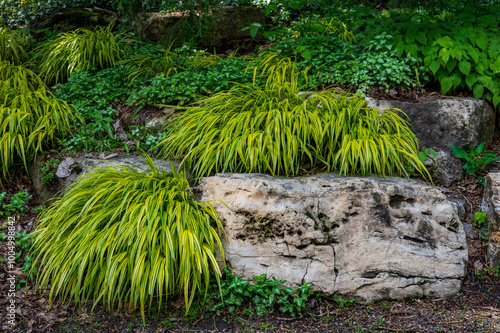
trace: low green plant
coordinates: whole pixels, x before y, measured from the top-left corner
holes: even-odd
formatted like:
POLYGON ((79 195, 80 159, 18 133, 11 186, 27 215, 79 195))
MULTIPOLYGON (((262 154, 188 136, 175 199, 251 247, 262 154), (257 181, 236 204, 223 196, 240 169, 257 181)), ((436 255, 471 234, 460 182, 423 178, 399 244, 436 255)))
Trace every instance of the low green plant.
POLYGON ((61 160, 57 159, 51 158, 50 160, 44 161, 41 162, 41 167, 39 170, 42 184, 46 184, 51 182, 54 178, 54 173, 59 165, 60 161, 61 160))
POLYGON ((71 75, 74 71, 87 70, 92 67, 104 68, 111 67, 120 60, 120 43, 115 37, 111 30, 113 23, 106 28, 98 27, 93 31, 86 29, 80 29, 61 34, 58 38, 48 41, 35 50, 36 54, 34 61, 38 63, 37 69, 43 79, 47 82, 59 82, 64 80, 71 75))
POLYGON ((147 156, 146 160, 151 171, 139 170, 125 166, 118 168, 99 168, 81 178, 70 187, 65 195, 42 214, 35 235, 33 250, 34 262, 40 269, 37 279, 38 288, 50 288, 49 300, 52 304, 56 296, 63 302, 73 300, 77 305, 90 299, 95 305, 102 300, 110 309, 121 308, 126 304, 131 308, 140 308, 144 319, 144 308, 154 302, 160 308, 167 297, 180 293, 184 295, 187 313, 196 291, 206 292, 211 271, 218 282, 220 273, 214 254, 216 246, 223 256, 223 251, 219 235, 221 225, 211 204, 196 202, 183 173, 168 173, 155 167, 151 159, 147 156))
POLYGON ((428 158, 432 159, 434 161, 433 155, 436 159, 437 158, 437 154, 436 153, 433 149, 429 148, 427 148, 417 154, 418 158, 422 163, 428 158))
POLYGON ((135 103, 139 105, 177 104, 184 105, 197 99, 201 96, 208 96, 231 88, 235 82, 245 84, 252 82, 252 70, 247 69, 253 64, 243 58, 233 57, 222 60, 218 60, 213 63, 214 59, 203 56, 195 56, 187 63, 188 67, 181 71, 168 75, 162 74, 154 77, 150 80, 150 84, 145 86, 141 89, 132 92, 128 101, 130 103, 135 103))
POLYGON ((419 172, 428 177, 427 172, 417 156, 418 150, 415 135, 409 130, 407 121, 392 110, 380 110, 366 107, 366 101, 357 95, 336 95, 330 91, 300 95, 299 76, 307 77, 305 73, 298 73, 295 65, 290 60, 284 60, 280 64, 269 66, 265 72, 269 75, 265 84, 260 87, 255 81, 252 86, 237 84, 228 91, 215 94, 211 97, 202 99, 172 120, 167 127, 167 135, 161 144, 163 157, 183 159, 183 164, 196 176, 205 176, 213 172, 262 172, 274 175, 297 175, 306 163, 314 167, 320 165, 331 171, 336 170, 343 174, 367 175, 373 173, 383 175, 406 174, 405 165, 410 164, 419 172))
POLYGON ((45 210, 45 206, 43 205, 38 205, 40 206, 35 206, 37 207, 33 208, 33 212, 36 214, 38 214, 44 211, 45 210))
POLYGON ((123 140, 114 133, 113 124, 118 114, 117 107, 124 103, 127 98, 132 92, 143 84, 142 80, 138 78, 129 86, 128 79, 130 70, 127 66, 120 64, 115 67, 93 72, 94 67, 87 71, 78 71, 71 75, 66 83, 56 85, 54 94, 59 98, 73 105, 76 113, 84 122, 74 130, 74 135, 65 137, 60 141, 60 145, 65 149, 72 152, 80 150, 89 151, 99 151, 124 146, 123 140))
POLYGON ((306 308, 306 302, 313 295, 311 283, 307 283, 295 288, 288 288, 284 287, 285 281, 279 280, 275 278, 267 279, 265 274, 254 277, 252 284, 247 280, 242 280, 237 276, 232 274, 228 268, 224 270, 225 275, 221 282, 222 295, 218 295, 217 290, 212 290, 207 301, 207 310, 217 312, 224 307, 229 313, 241 310, 249 304, 254 308, 257 315, 262 315, 274 312, 275 308, 278 308, 280 312, 289 314, 293 316, 304 312, 306 308))
POLYGON ((0 61, 8 61, 12 62, 16 64, 20 64, 21 62, 26 61, 28 57, 28 53, 31 42, 30 38, 24 34, 6 27, 0 27, 0 61))
POLYGON ((17 214, 23 217, 26 213, 26 204, 32 197, 32 195, 29 195, 27 191, 22 190, 12 195, 8 204, 3 202, 6 197, 6 192, 0 192, 0 217, 8 217, 17 214))
POLYGON ((495 278, 498 279, 500 278, 500 268, 499 266, 495 266, 491 268, 486 268, 488 267, 478 270, 476 270, 476 274, 480 279, 484 279, 490 276, 495 278))
POLYGON ((483 212, 476 212, 474 215, 474 224, 478 227, 480 228, 487 225, 487 215, 483 212))
POLYGON ((338 303, 340 307, 340 308, 344 308, 349 307, 353 305, 355 300, 353 299, 344 299, 341 297, 337 295, 334 295, 333 297, 334 301, 338 303))
POLYGON ((484 187, 485 183, 484 184, 483 174, 486 167, 493 162, 500 160, 500 158, 496 157, 498 154, 494 152, 484 152, 485 144, 483 141, 479 146, 475 148, 471 148, 469 154, 465 149, 451 145, 452 150, 455 156, 466 161, 466 163, 461 168, 465 169, 466 173, 476 175, 478 180, 484 187))

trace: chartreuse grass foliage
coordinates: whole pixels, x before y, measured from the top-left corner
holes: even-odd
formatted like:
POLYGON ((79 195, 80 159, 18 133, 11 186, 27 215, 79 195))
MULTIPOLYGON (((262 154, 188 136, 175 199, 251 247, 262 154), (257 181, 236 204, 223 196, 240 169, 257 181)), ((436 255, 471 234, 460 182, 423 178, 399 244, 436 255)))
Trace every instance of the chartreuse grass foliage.
POLYGON ((218 93, 202 100, 175 118, 167 129, 168 134, 161 144, 163 156, 171 158, 183 158, 183 164, 197 176, 205 176, 213 172, 258 172, 289 176, 299 174, 300 168, 306 164, 325 167, 329 171, 339 171, 345 175, 356 174, 407 175, 406 166, 410 166, 428 177, 426 170, 417 157, 418 150, 417 141, 406 120, 392 110, 381 111, 374 108, 368 108, 364 99, 357 95, 337 95, 328 91, 300 95, 299 77, 303 76, 307 82, 306 74, 298 72, 294 64, 289 60, 274 62, 269 59, 263 63, 269 76, 264 86, 237 84, 227 92, 218 93))
POLYGON ((21 66, 14 65, 9 62, 0 62, 0 163, 2 175, 7 176, 11 167, 20 159, 27 169, 27 163, 38 153, 47 148, 59 137, 70 132, 70 127, 73 120, 72 110, 67 103, 52 96, 41 80, 32 72, 21 66))
POLYGON ((0 27, 0 61, 8 61, 13 63, 18 64, 28 59, 27 53, 31 44, 30 39, 25 35, 7 27, 0 27))
POLYGON ((50 303, 56 296, 63 301, 74 300, 78 305, 90 299, 96 304, 101 300, 111 309, 126 305, 140 308, 143 315, 145 306, 151 306, 152 300, 159 307, 172 295, 183 292, 188 310, 196 291, 206 292, 210 273, 214 272, 219 282, 220 271, 213 253, 216 247, 223 253, 219 232, 223 229, 210 203, 199 203, 195 201, 184 174, 174 172, 170 174, 155 168, 151 159, 146 157, 151 171, 138 171, 131 167, 111 168, 100 168, 80 179, 71 186, 65 195, 43 214, 36 230, 33 251, 37 265, 40 269, 37 282, 38 288, 50 287, 50 303))
POLYGON ((105 68, 113 66, 120 58, 120 44, 111 31, 112 24, 105 28, 98 27, 93 31, 86 29, 80 29, 62 34, 60 37, 42 44, 37 50, 35 60, 38 64, 38 71, 43 79, 48 82, 58 82, 63 80, 69 76, 73 71, 80 70, 86 70, 93 66, 100 68, 105 68))

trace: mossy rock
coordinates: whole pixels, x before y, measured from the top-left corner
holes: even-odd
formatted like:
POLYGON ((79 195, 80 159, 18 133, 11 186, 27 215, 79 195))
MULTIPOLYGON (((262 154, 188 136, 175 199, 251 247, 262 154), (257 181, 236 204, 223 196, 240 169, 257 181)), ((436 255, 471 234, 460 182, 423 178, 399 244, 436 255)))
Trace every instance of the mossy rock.
MULTIPOLYGON (((241 52, 254 50, 253 49, 264 42, 264 36, 259 32, 255 38, 251 37, 249 29, 241 31, 253 23, 265 24, 265 16, 260 8, 254 7, 226 6, 215 10, 212 17, 213 21, 207 30, 212 31, 204 38, 197 41, 198 45, 211 51, 215 49, 217 53, 223 53, 228 50, 237 50, 241 52)), ((172 13, 148 13, 141 16, 141 34, 155 42, 173 40, 178 39, 180 30, 182 26, 183 17, 172 13)))
POLYGON ((116 18, 116 14, 110 11, 104 10, 85 8, 65 8, 52 15, 33 22, 30 26, 31 29, 36 30, 56 27, 58 31, 65 32, 81 28, 93 29, 98 26, 107 26, 116 18))

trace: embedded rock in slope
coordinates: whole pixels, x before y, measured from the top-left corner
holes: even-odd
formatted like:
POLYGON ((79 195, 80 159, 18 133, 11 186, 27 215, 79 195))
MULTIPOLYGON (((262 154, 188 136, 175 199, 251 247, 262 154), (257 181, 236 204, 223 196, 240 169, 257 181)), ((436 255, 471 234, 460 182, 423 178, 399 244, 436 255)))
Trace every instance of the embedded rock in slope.
POLYGON ((462 167, 462 162, 451 153, 452 152, 440 150, 436 150, 435 152, 437 156, 430 154, 428 158, 424 162, 425 167, 426 167, 430 174, 434 183, 437 183, 446 186, 450 186, 453 182, 462 180, 466 171, 462 167))
POLYGON ((313 288, 328 295, 337 294, 366 302, 380 299, 427 296, 442 297, 452 295, 459 291, 468 258, 465 232, 459 217, 458 207, 438 190, 421 182, 395 178, 345 178, 330 174, 285 179, 256 174, 220 174, 200 180, 201 201, 211 201, 225 227, 225 253, 227 262, 236 274, 246 279, 262 274, 285 280, 293 287, 311 281, 313 288))
POLYGON ((485 188, 483 197, 482 210, 487 216, 487 222, 491 233, 488 246, 488 258, 490 267, 500 266, 500 172, 490 172, 485 178, 485 188))
POLYGON ((495 114, 491 107, 483 100, 468 98, 456 98, 450 98, 430 99, 424 98, 420 99, 423 103, 412 103, 388 100, 376 100, 372 98, 366 98, 369 107, 375 107, 381 110, 395 108, 402 110, 409 118, 412 125, 411 129, 419 140, 420 147, 434 147, 444 149, 450 149, 450 145, 454 145, 468 150, 473 147, 477 147, 481 142, 486 142, 487 146, 492 142, 494 131, 494 119, 495 114))
MULTIPOLYGON (((92 172, 92 167, 106 167, 111 166, 115 167, 124 166, 132 166, 135 170, 143 169, 146 171, 150 171, 146 162, 140 156, 131 155, 127 156, 117 156, 105 159, 97 159, 84 157, 70 158, 63 160, 59 166, 53 181, 47 184, 42 184, 41 179, 42 176, 40 172, 41 164, 45 156, 38 156, 36 160, 29 170, 34 189, 40 202, 44 203, 55 197, 62 195, 66 190, 77 178, 85 173, 92 172)), ((180 163, 170 161, 153 159, 156 167, 167 172, 172 172, 171 163, 173 163, 174 168, 178 169, 180 163)))

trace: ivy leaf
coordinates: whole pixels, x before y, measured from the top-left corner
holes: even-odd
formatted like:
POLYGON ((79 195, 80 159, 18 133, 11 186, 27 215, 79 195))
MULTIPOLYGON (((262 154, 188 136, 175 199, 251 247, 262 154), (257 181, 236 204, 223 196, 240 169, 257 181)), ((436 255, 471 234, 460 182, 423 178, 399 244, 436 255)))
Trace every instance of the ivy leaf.
POLYGON ((461 61, 459 64, 459 68, 460 70, 464 75, 468 75, 470 71, 471 67, 471 64, 469 62, 465 61, 461 61))

